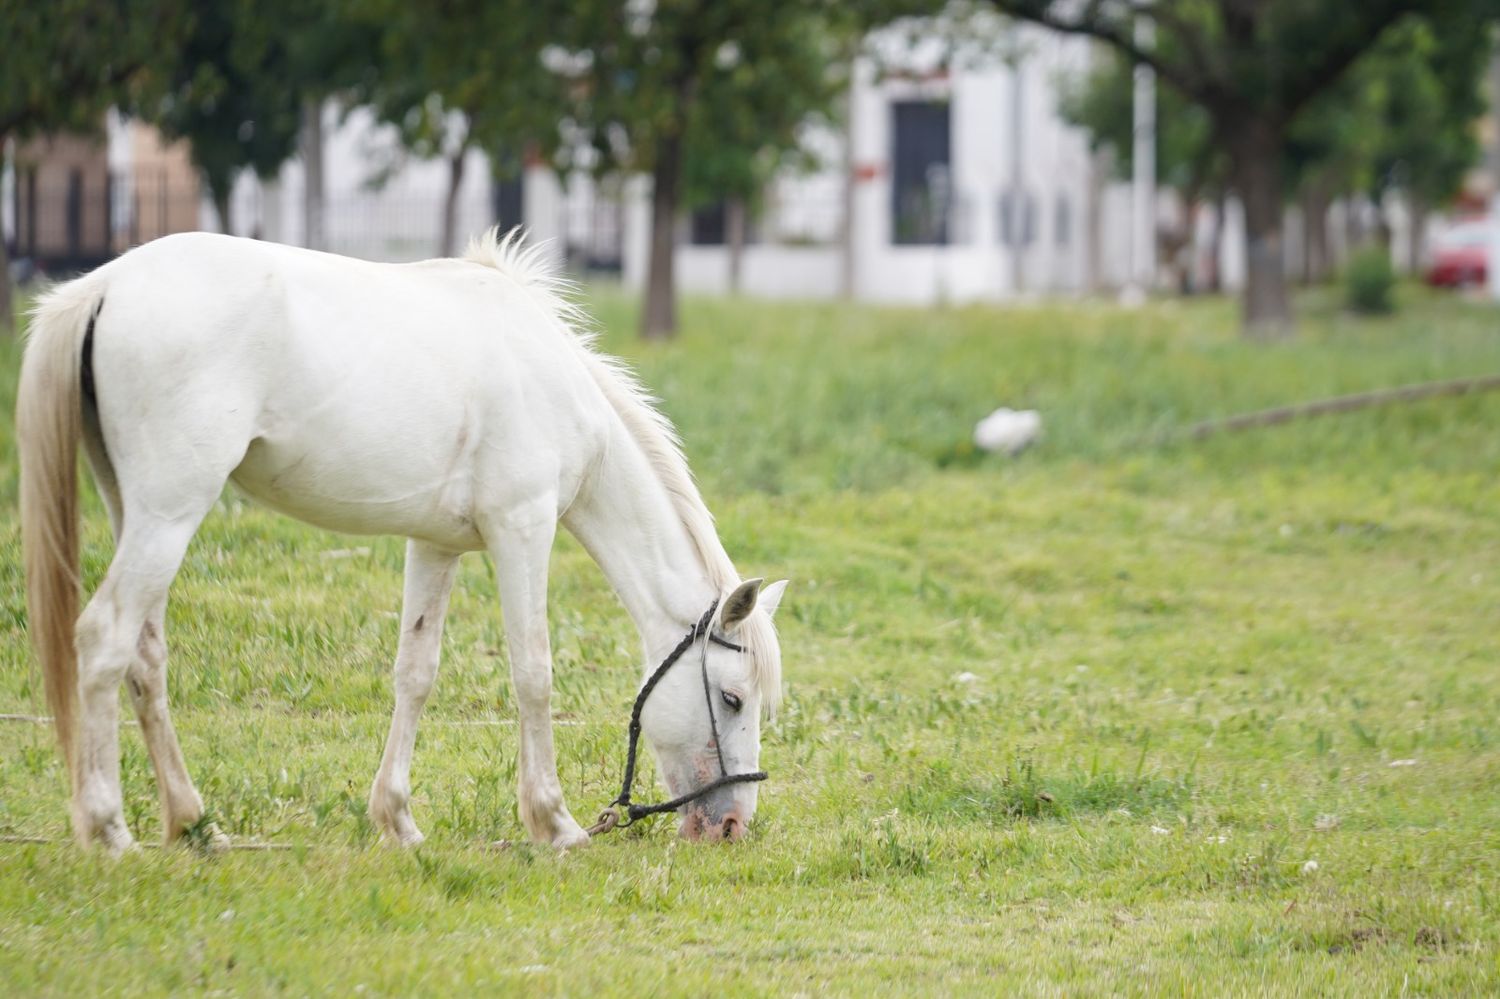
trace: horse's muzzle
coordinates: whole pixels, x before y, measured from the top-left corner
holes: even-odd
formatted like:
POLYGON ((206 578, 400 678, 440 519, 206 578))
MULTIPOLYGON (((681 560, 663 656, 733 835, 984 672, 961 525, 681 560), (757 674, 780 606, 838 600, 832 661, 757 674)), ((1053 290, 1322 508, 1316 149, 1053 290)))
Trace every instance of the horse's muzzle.
POLYGON ((679 833, 683 839, 695 842, 736 842, 748 834, 748 822, 736 807, 718 816, 714 816, 710 811, 698 809, 688 806, 680 824, 679 833))

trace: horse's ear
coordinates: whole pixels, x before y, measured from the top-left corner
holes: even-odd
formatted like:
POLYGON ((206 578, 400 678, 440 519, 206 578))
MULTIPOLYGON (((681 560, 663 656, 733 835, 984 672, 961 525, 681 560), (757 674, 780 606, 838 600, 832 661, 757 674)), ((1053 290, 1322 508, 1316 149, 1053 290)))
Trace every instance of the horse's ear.
POLYGON ((720 616, 721 628, 727 632, 733 630, 755 609, 760 588, 764 581, 762 578, 754 578, 740 583, 724 601, 720 616))
POLYGON ((765 586, 761 591, 758 598, 757 605, 769 616, 774 616, 780 603, 789 581, 784 579, 765 586))

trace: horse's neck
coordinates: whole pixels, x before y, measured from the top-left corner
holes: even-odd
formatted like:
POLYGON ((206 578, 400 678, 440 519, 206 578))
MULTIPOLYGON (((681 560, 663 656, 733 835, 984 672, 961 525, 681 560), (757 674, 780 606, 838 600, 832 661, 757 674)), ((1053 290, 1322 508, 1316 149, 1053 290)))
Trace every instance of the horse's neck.
POLYGON ((596 561, 636 623, 650 660, 654 661, 672 647, 720 593, 671 498, 644 454, 621 426, 600 465, 565 516, 565 525, 596 561))

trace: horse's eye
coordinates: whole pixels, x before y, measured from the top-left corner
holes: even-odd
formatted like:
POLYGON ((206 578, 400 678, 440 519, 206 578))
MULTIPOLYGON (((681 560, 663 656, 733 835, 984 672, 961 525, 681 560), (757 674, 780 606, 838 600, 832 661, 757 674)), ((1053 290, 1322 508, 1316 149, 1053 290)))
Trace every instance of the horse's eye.
POLYGON ((742 708, 743 704, 741 696, 726 690, 721 692, 721 697, 725 705, 733 712, 739 712, 742 708))

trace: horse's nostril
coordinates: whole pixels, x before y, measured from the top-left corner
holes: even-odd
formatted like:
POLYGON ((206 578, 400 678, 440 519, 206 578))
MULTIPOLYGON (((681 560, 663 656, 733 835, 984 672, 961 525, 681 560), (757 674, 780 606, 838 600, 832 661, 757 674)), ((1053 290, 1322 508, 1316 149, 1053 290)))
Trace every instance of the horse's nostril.
POLYGON ((730 841, 736 840, 743 835, 744 827, 735 817, 729 816, 724 819, 722 825, 722 839, 730 841))

